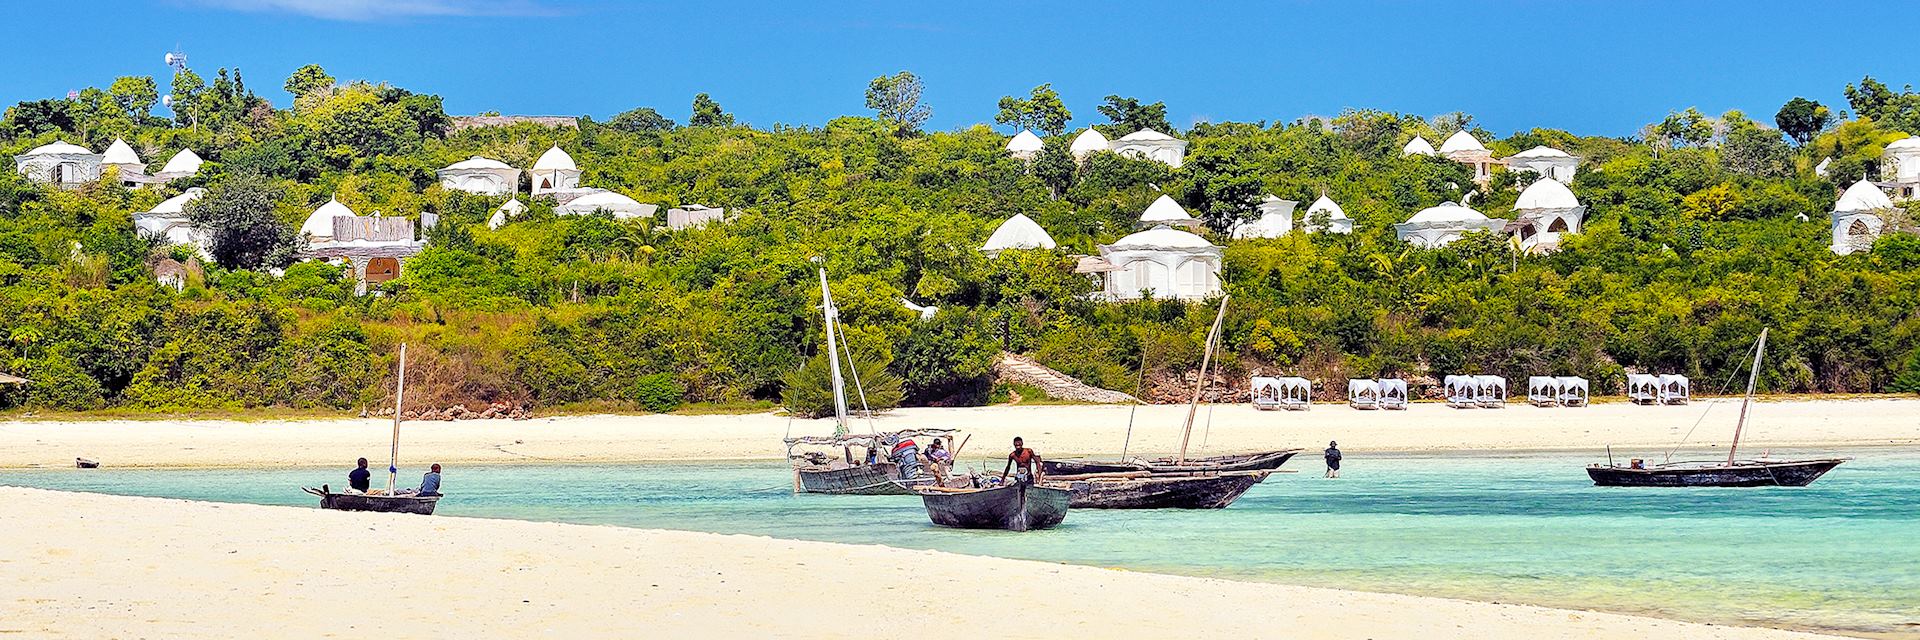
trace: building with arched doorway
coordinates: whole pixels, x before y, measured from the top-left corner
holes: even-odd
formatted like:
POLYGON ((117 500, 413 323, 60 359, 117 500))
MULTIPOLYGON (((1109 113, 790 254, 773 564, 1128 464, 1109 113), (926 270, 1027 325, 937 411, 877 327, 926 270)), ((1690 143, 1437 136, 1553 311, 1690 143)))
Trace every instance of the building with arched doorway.
POLYGON ((578 190, 581 173, 571 156, 555 145, 541 155, 529 171, 529 175, 532 181, 531 194, 537 195, 578 190))
POLYGON ((1406 222, 1395 225, 1396 232, 1401 240, 1422 248, 1437 248, 1451 243, 1470 231, 1500 231, 1506 226, 1507 220, 1491 219, 1474 209, 1452 202, 1444 202, 1439 205, 1424 209, 1413 216, 1406 222))
POLYGON ((56 142, 30 149, 27 153, 15 157, 17 171, 33 182, 64 188, 73 188, 99 180, 102 170, 102 155, 96 154, 85 148, 60 141, 56 142))
POLYGON ((1188 142, 1151 129, 1143 129, 1124 136, 1110 144, 1109 148, 1115 153, 1131 157, 1154 160, 1176 169, 1182 166, 1188 142))
POLYGON ((1875 183, 1865 180, 1860 180, 1845 190, 1836 203, 1831 215, 1832 251, 1840 256, 1870 249, 1881 233, 1885 224, 1884 214, 1894 209, 1894 203, 1875 183))
POLYGON ((1450 160, 1471 166, 1474 173, 1474 181, 1485 184, 1491 179, 1491 167, 1500 162, 1492 157, 1491 153, 1476 137, 1462 129, 1446 139, 1438 150, 1440 155, 1450 160))
MULTIPOLYGON (((1129 300, 1147 297, 1197 300, 1220 294, 1224 251, 1200 236, 1159 222, 1149 229, 1126 236, 1111 244, 1098 246, 1101 256, 1082 259, 1075 271, 1092 275, 1101 281, 1100 298, 1129 300)), ((1157 219, 1173 218, 1163 208, 1153 216, 1157 219)))
POLYGON ((1545 178, 1564 183, 1571 183, 1576 173, 1579 162, 1579 158, 1560 150, 1542 145, 1521 152, 1505 158, 1503 162, 1511 169, 1532 171, 1545 178))
POLYGON ((401 277, 404 260, 424 250, 425 242, 417 240, 413 221, 404 217, 359 216, 335 198, 311 213, 300 230, 308 241, 308 247, 301 257, 345 264, 351 267, 356 283, 356 295, 364 295, 370 287, 401 277))
POLYGON ((474 155, 469 159, 451 164, 435 172, 444 188, 488 196, 506 196, 517 192, 521 172, 503 162, 474 155))
POLYGON ((1579 233, 1587 210, 1577 199, 1569 188, 1558 180, 1542 177, 1524 189, 1513 207, 1515 218, 1509 227, 1523 252, 1547 252, 1557 249, 1563 234, 1579 233))

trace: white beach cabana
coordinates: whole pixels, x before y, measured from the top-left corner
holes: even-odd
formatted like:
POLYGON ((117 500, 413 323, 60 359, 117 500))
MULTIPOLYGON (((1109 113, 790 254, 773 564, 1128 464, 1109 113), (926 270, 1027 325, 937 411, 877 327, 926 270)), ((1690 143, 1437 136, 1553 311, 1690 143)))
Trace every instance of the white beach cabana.
POLYGON ((1570 183, 1576 173, 1579 162, 1578 158, 1558 149, 1542 145, 1523 151, 1504 159, 1505 164, 1512 169, 1532 171, 1544 178, 1563 183, 1570 183))
POLYGON ((30 150, 24 154, 15 157, 17 171, 33 182, 64 188, 73 188, 99 179, 102 168, 102 156, 82 147, 61 141, 56 141, 30 150))
POLYGON ((536 195, 552 192, 562 192, 578 190, 581 172, 570 155, 555 145, 541 155, 529 171, 529 175, 532 181, 531 194, 536 195))
POLYGON ((1420 155, 1432 157, 1437 155, 1436 149, 1426 140, 1421 136, 1417 135, 1402 148, 1403 156, 1420 155))
POLYGON ((1070 145, 1070 151, 1076 160, 1083 160, 1089 155, 1095 152, 1110 150, 1110 142, 1104 135, 1094 128, 1089 127, 1074 138, 1070 145))
POLYGON ((1462 234, 1472 231, 1502 231, 1505 227, 1507 220, 1489 218, 1480 212, 1456 203, 1444 202, 1436 206, 1426 208, 1417 213, 1406 222, 1395 225, 1396 232, 1401 240, 1422 248, 1436 248, 1444 246, 1460 238, 1462 234))
POLYGON ((1312 396, 1312 384, 1308 379, 1301 377, 1281 377, 1276 379, 1279 386, 1280 395, 1279 400, 1280 408, 1288 410, 1308 410, 1311 404, 1312 396))
POLYGON ((1558 377, 1549 376, 1529 376, 1528 381, 1527 401, 1532 405, 1546 407, 1556 406, 1559 404, 1560 390, 1558 377))
POLYGON ((1173 168, 1181 168, 1188 143, 1164 133, 1149 129, 1143 129, 1124 136, 1108 145, 1111 150, 1121 155, 1158 161, 1173 168))
POLYGON ((1349 234, 1353 232, 1354 224, 1342 207, 1323 193, 1320 197, 1310 204, 1301 218, 1301 225, 1307 233, 1334 233, 1349 234))
POLYGON ((1047 232, 1035 222, 1023 214, 1016 214, 997 227, 980 250, 991 257, 1009 249, 1054 249, 1057 245, 1047 232))
POLYGON ((1557 378, 1559 389, 1559 404, 1564 407, 1583 407, 1589 404, 1589 381, 1583 377, 1573 376, 1561 376, 1557 378))
POLYGON ((1405 410, 1409 401, 1408 385, 1404 379, 1393 379, 1377 379, 1376 382, 1379 388, 1379 395, 1378 406, 1383 409, 1394 410, 1405 410))
POLYGON ((1045 146, 1043 140, 1029 130, 1022 130, 1010 139, 1006 146, 1007 151, 1014 157, 1026 161, 1034 160, 1045 146))
POLYGON ((1283 395, 1283 390, 1279 377, 1255 376, 1250 379, 1250 402, 1257 410, 1276 410, 1281 408, 1281 399, 1283 395))
POLYGON ((520 174, 519 170, 503 162, 479 156, 473 156, 468 159, 448 165, 436 172, 444 188, 488 196, 503 196, 517 192, 520 174))
POLYGON ((1505 406, 1508 397, 1507 380, 1501 376, 1493 375, 1478 375, 1473 377, 1475 384, 1475 394, 1474 401, 1476 405, 1482 408, 1501 408, 1505 406))
POLYGON ((204 163, 203 159, 189 148, 184 148, 172 156, 154 176, 162 181, 169 181, 194 175, 199 171, 204 163))
POLYGON ((1477 406, 1476 401, 1478 386, 1475 376, 1463 375, 1448 375, 1443 378, 1443 384, 1447 405, 1454 408, 1473 408, 1477 406))
POLYGON ((1691 398, 1690 387, 1690 379, 1686 376, 1678 374, 1662 374, 1658 376, 1659 386, 1657 394, 1658 403, 1665 404, 1683 405, 1689 403, 1691 398))
POLYGON ((1439 154, 1450 160, 1471 166, 1474 171, 1474 181, 1482 183, 1491 179, 1491 167, 1499 162, 1494 160, 1489 150, 1476 138, 1465 130, 1461 130, 1448 137, 1439 149, 1439 154))
POLYGON ((187 204, 203 196, 206 192, 204 188, 194 187, 162 202, 150 210, 132 214, 132 221, 138 233, 144 236, 161 240, 169 244, 192 247, 205 259, 212 260, 204 231, 192 224, 184 210, 187 204))
POLYGON ((1259 203, 1259 216, 1253 220, 1245 221, 1235 226, 1231 234, 1234 239, 1263 238, 1279 238, 1294 230, 1293 212, 1298 203, 1290 200, 1284 200, 1270 194, 1259 203))
POLYGON ((1369 410, 1379 408, 1381 391, 1378 381, 1371 379, 1349 379, 1347 393, 1349 406, 1356 409, 1369 410))
POLYGON ((658 209, 658 205, 641 203, 625 195, 605 190, 594 190, 583 195, 573 198, 562 204, 555 206, 554 210, 557 215, 587 215, 600 211, 607 211, 618 219, 653 218, 658 209))
POLYGON ((1587 209, 1581 205, 1569 188, 1557 180, 1539 179, 1523 190, 1513 208, 1515 218, 1509 226, 1523 251, 1544 253, 1558 248, 1563 234, 1576 234, 1580 232, 1587 209))
POLYGON ((1163 194, 1156 198, 1144 211, 1139 220, 1139 227, 1150 227, 1164 225, 1191 228, 1197 228, 1201 226, 1201 222, 1182 207, 1168 195, 1163 194))
POLYGON ((1848 187, 1837 201, 1830 215, 1832 240, 1830 250, 1839 256, 1870 249, 1881 233, 1885 225, 1884 215, 1892 211, 1896 206, 1875 183, 1863 179, 1848 187))
POLYGON ((1629 401, 1635 404, 1649 405, 1657 403, 1660 384, 1657 376, 1648 374, 1630 374, 1626 375, 1626 394, 1629 401))

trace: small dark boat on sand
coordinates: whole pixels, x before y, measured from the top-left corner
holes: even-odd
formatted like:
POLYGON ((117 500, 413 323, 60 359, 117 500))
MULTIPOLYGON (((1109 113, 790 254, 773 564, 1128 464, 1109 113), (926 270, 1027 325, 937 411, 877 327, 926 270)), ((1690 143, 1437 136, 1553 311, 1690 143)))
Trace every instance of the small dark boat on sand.
POLYGON ((78 469, 96 469, 100 467, 100 462, 84 458, 75 458, 75 467, 78 469))
POLYGON ((1043 460, 1042 465, 1043 472, 1049 475, 1066 475, 1137 472, 1142 471, 1158 474, 1173 473, 1233 472, 1275 470, 1299 453, 1300 449, 1281 450, 1186 459, 1184 463, 1170 457, 1147 460, 1119 461, 1097 461, 1081 459, 1043 460))
POLYGON ((1731 462, 1679 463, 1656 465, 1639 468, 1591 464, 1586 471, 1597 486, 1660 487, 1707 487, 1806 486, 1846 460, 1842 459, 1820 459, 1791 461, 1747 460, 1731 462))
POLYGON ((440 496, 394 495, 379 495, 344 493, 332 493, 326 484, 318 489, 303 486, 302 490, 321 498, 320 508, 335 510, 432 515, 440 496))
POLYGON ((1132 473, 1042 479, 1044 484, 1067 487, 1071 493, 1070 506, 1077 509, 1218 509, 1227 507, 1248 490, 1265 479, 1272 471, 1261 470, 1207 474, 1171 475, 1132 473))
POLYGON ((1002 529, 1010 531, 1024 531, 1049 528, 1063 521, 1070 506, 1070 493, 1068 489, 1023 482, 974 490, 938 487, 923 487, 915 490, 921 496, 930 519, 935 525, 974 529, 1002 529))

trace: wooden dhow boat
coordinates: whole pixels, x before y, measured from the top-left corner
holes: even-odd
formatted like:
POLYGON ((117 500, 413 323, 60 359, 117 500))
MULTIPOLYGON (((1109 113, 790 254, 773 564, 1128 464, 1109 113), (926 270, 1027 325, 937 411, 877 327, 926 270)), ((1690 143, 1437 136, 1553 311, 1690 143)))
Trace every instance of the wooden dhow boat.
POLYGON ((1272 471, 1260 470, 1184 475, 1167 475, 1142 472, 1080 476, 1045 477, 1042 484, 1065 487, 1070 491, 1070 506, 1077 509, 1218 509, 1227 507, 1248 490, 1265 479, 1272 471))
POLYGON ((1588 465, 1587 473, 1596 486, 1651 487, 1712 487, 1807 486, 1846 460, 1842 458, 1791 460, 1756 459, 1742 460, 1737 457, 1741 436, 1747 422, 1769 331, 1763 329, 1756 343, 1746 392, 1727 456, 1724 461, 1700 462, 1674 462, 1648 466, 1635 459, 1623 467, 1613 463, 1588 465))
POLYGON ((1043 460, 1043 471, 1049 475, 1069 475, 1111 473, 1148 472, 1156 474, 1207 473, 1266 471, 1277 470, 1302 449, 1287 449, 1252 453, 1193 458, 1180 463, 1174 456, 1151 459, 1136 459, 1129 461, 1097 461, 1081 459, 1043 460))
POLYGON ((1063 521, 1071 505, 1070 491, 1064 488, 1029 482, 1015 482, 1010 484, 984 488, 919 487, 914 490, 921 496, 930 519, 935 525, 972 529, 999 529, 1011 531, 1026 531, 1053 527, 1063 521))
POLYGON ((386 490, 382 493, 333 493, 325 483, 320 488, 302 487, 302 491, 321 498, 321 509, 352 511, 361 511, 431 515, 442 495, 423 496, 398 494, 396 490, 398 451, 403 411, 403 402, 406 367, 406 344, 400 345, 397 377, 393 427, 390 452, 389 477, 386 490))

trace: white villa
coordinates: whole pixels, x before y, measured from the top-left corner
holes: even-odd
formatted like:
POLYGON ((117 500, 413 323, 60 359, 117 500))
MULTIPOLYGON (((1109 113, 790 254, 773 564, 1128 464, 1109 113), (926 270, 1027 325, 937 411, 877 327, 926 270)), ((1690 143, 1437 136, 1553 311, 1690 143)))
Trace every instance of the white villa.
POLYGON ((1097 151, 1110 150, 1110 141, 1096 129, 1090 127, 1074 138, 1070 145, 1070 151, 1077 161, 1083 161, 1090 154, 1097 151))
POLYGON ((1417 135, 1402 148, 1403 156, 1422 155, 1431 157, 1437 155, 1435 148, 1423 137, 1417 135))
POLYGON ((1010 249, 1054 249, 1057 245, 1053 238, 1033 220, 1023 214, 1016 214, 997 227, 980 250, 990 257, 998 255, 1002 251, 1010 249))
POLYGON ((1022 130, 1010 139, 1006 147, 1007 151, 1014 157, 1026 161, 1030 161, 1036 158, 1045 145, 1042 140, 1030 130, 1022 130))
POLYGON ((1491 219, 1474 209, 1452 202, 1444 202, 1439 205, 1424 209, 1413 216, 1406 222, 1395 225, 1396 232, 1401 240, 1422 248, 1434 248, 1444 246, 1458 239, 1466 232, 1482 230, 1498 232, 1505 228, 1507 220, 1491 219))
POLYGON ((183 209, 187 204, 205 195, 205 188, 194 187, 160 203, 151 210, 132 214, 132 219, 137 232, 148 237, 157 238, 173 245, 194 247, 203 258, 211 259, 207 238, 203 230, 192 224, 183 209))
POLYGON ((503 162, 474 155, 470 159, 454 163, 436 172, 443 187, 485 196, 504 196, 518 192, 520 171, 503 162))
POLYGON ((1284 200, 1270 194, 1263 199, 1259 206, 1260 217, 1236 225, 1231 234, 1233 239, 1260 238, 1279 238, 1293 231, 1295 227, 1293 217, 1298 201, 1284 200))
POLYGON ((102 156, 82 147, 60 141, 30 149, 26 154, 15 157, 17 171, 32 181, 64 188, 71 188, 100 179, 102 168, 102 156))
POLYGON ((101 163, 103 175, 106 168, 114 168, 118 170, 118 175, 121 182, 130 186, 134 186, 142 182, 138 177, 144 177, 146 168, 144 163, 139 157, 135 150, 121 139, 116 138, 102 155, 101 163))
POLYGON ((1173 168, 1181 168, 1188 145, 1185 141, 1151 129, 1144 129, 1127 135, 1111 143, 1110 149, 1118 154, 1158 161, 1173 168))
POLYGON ((1169 196, 1163 194, 1154 200, 1146 209, 1141 216, 1139 224, 1144 227, 1149 227, 1157 225, 1178 226, 1193 228, 1199 227, 1201 223, 1169 196))
POLYGON ((570 155, 555 145, 542 154, 528 173, 532 181, 531 194, 537 195, 578 190, 581 172, 570 155))
POLYGON ((1492 157, 1490 151, 1476 138, 1464 129, 1455 133, 1444 141, 1439 150, 1440 155, 1457 162, 1474 167, 1474 181, 1483 183, 1491 179, 1491 167, 1499 162, 1492 157))
POLYGON ((1348 217, 1341 206, 1323 194, 1309 206, 1302 218, 1302 225, 1308 233, 1329 233, 1352 234, 1354 226, 1353 220, 1348 217), (1325 220, 1324 225, 1316 224, 1315 220, 1324 216, 1325 220))
POLYGON ((1905 200, 1914 198, 1916 191, 1916 187, 1920 187, 1920 138, 1908 137, 1890 143, 1885 147, 1882 158, 1882 181, 1879 185, 1889 190, 1894 199, 1905 200))
POLYGON ((1513 230, 1523 252, 1549 252, 1558 247, 1562 234, 1579 233, 1587 210, 1577 199, 1568 187, 1558 180, 1542 177, 1523 190, 1514 206, 1515 221, 1508 227, 1513 230))
POLYGON ((1221 289, 1222 249, 1195 234, 1162 224, 1127 236, 1111 244, 1099 246, 1100 257, 1082 259, 1077 272, 1102 274, 1102 297, 1123 300, 1137 299, 1151 295, 1158 298, 1201 299, 1218 294, 1221 289))
POLYGON ((640 203, 629 197, 615 192, 595 189, 567 200, 564 204, 557 205, 554 210, 557 215, 588 215, 600 210, 606 210, 619 219, 644 218, 652 218, 658 210, 658 205, 640 203))
POLYGON ((426 243, 416 239, 413 221, 400 217, 360 216, 334 198, 311 213, 301 227, 301 232, 308 237, 309 245, 303 257, 332 261, 343 261, 352 267, 356 283, 356 295, 364 295, 369 286, 399 278, 404 259, 420 253, 426 243))
POLYGON ((1881 233, 1885 223, 1882 214, 1894 208, 1894 204, 1878 186, 1866 180, 1861 180, 1846 189, 1836 203, 1831 215, 1832 250, 1835 254, 1844 255, 1869 249, 1881 233))
POLYGON ((196 174, 203 164, 203 160, 189 148, 185 148, 173 155, 158 173, 152 175, 159 182, 164 182, 196 174))
POLYGON ((1545 146, 1537 146, 1504 159, 1505 164, 1514 169, 1533 171, 1543 177, 1563 183, 1570 183, 1575 175, 1579 162, 1578 158, 1558 149, 1545 146))
POLYGON ((716 222, 724 221, 726 210, 722 208, 709 207, 701 204, 689 204, 682 207, 669 208, 666 215, 668 228, 672 230, 681 230, 700 227, 716 222))

